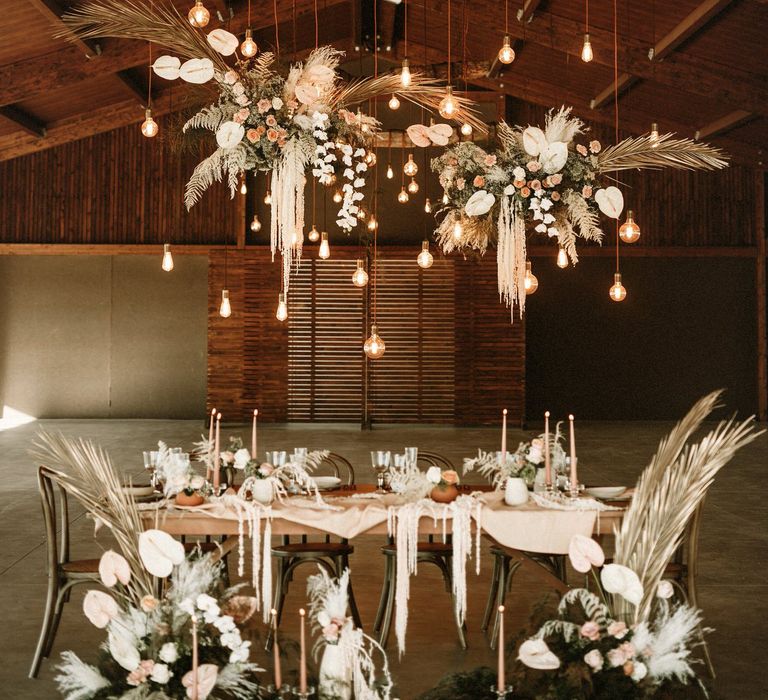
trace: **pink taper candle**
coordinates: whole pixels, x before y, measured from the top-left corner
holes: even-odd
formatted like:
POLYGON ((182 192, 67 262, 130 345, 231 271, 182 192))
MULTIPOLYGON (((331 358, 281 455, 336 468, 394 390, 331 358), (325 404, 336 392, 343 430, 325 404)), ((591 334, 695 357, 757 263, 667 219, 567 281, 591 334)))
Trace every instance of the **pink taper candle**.
POLYGON ((544 455, 545 465, 545 482, 547 487, 552 487, 551 461, 549 430, 549 422, 550 412, 546 411, 544 415, 545 417, 545 430, 544 435, 545 451, 544 455))
POLYGON ((504 652, 504 606, 500 605, 498 608, 499 618, 499 633, 497 646, 498 648, 498 666, 497 687, 497 691, 503 692, 506 686, 505 677, 504 652))
POLYGON ((192 633, 192 672, 193 680, 191 700, 198 700, 199 696, 198 682, 198 653, 197 630, 197 619, 195 615, 191 615, 192 633))
POLYGON ((258 409, 254 409, 253 413, 252 430, 251 458, 255 460, 257 459, 257 423, 258 409))
POLYGON ((209 429, 208 448, 208 455, 206 477, 207 481, 211 479, 213 463, 214 439, 214 425, 217 412, 216 408, 213 408, 211 413, 209 429))
POLYGON ((280 689, 282 685, 282 681, 280 655, 280 651, 278 639, 277 618, 277 611, 274 609, 271 610, 272 621, 273 641, 274 676, 275 689, 280 689))
POLYGON ((307 690, 306 652, 305 627, 305 611, 302 607, 299 611, 300 617, 300 662, 299 689, 301 694, 306 694, 307 690))
POLYGON ((502 463, 505 464, 507 455, 507 411, 506 407, 503 411, 502 434, 501 443, 502 463))
POLYGON ((570 486, 572 491, 578 490, 577 465, 575 442, 574 415, 570 414, 569 416, 570 434, 570 486))
POLYGON ((216 419, 215 443, 213 473, 213 480, 214 492, 217 497, 220 484, 220 425, 222 414, 217 412, 216 419))

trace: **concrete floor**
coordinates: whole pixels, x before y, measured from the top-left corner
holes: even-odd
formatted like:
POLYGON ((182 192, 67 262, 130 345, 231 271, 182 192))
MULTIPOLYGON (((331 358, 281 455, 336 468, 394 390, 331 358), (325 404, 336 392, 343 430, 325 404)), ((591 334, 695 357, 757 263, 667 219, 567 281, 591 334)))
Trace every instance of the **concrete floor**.
MULTIPOLYGON (((0 490, 0 618, 2 622, 4 663, 0 664, 0 698, 27 699, 56 698, 53 667, 60 651, 70 649, 90 661, 104 636, 87 622, 81 612, 82 590, 66 608, 51 660, 45 661, 38 680, 28 680, 26 676, 39 630, 45 589, 44 542, 34 463, 27 453, 36 431, 42 427, 99 441, 127 473, 141 473, 141 452, 160 440, 187 446, 202 433, 201 423, 188 421, 51 421, 45 420, 0 432, 4 476, 0 490)), ((706 624, 714 629, 708 640, 719 676, 714 684, 717 697, 746 699, 768 697, 768 676, 761 669, 766 660, 768 607, 766 501, 761 484, 768 461, 768 438, 764 435, 723 470, 713 487, 707 503, 702 531, 700 589, 706 624)), ((453 628, 449 601, 435 572, 424 566, 412 584, 407 653, 398 661, 392 636, 389 657, 399 696, 407 700, 432 687, 447 672, 495 663, 479 628, 491 567, 486 555, 480 577, 469 573, 469 651, 461 652, 453 628)), ((358 483, 372 482, 368 453, 371 448, 399 450, 409 444, 444 454, 459 464, 479 446, 492 449, 498 439, 498 430, 425 426, 380 427, 362 433, 356 426, 267 426, 260 432, 261 447, 279 449, 295 447, 330 448, 350 458, 358 468, 358 483)), ((582 423, 577 434, 584 478, 590 483, 631 485, 652 454, 660 438, 669 431, 670 423, 582 423)), ((353 560, 354 585, 364 624, 372 625, 383 569, 377 538, 360 538, 353 560)), ((510 636, 526 622, 531 606, 547 592, 547 587, 532 574, 518 574, 508 603, 510 636)), ((108 543, 101 535, 94 541, 91 524, 76 507, 72 529, 74 557, 95 557, 108 543)), ((304 576, 299 576, 289 592, 284 634, 290 638, 296 629, 290 611, 304 604, 304 576)), ((248 428, 225 428, 223 434, 249 435, 248 428)), ((257 646, 256 660, 269 668, 269 659, 257 646)), ((511 432, 511 445, 533 433, 511 432)))

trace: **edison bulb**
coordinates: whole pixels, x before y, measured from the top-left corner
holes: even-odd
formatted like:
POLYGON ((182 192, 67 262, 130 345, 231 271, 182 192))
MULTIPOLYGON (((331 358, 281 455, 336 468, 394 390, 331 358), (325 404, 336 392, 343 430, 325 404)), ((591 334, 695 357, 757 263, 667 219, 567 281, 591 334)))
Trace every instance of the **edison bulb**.
POLYGON ((433 263, 434 259, 432 255, 429 250, 429 241, 423 241, 422 245, 422 249, 417 257, 417 264, 423 269, 427 269, 431 267, 433 263))
POLYGON ((320 234, 313 223, 312 227, 308 233, 308 237, 309 241, 313 242, 317 242, 320 238, 320 234))
POLYGON ((367 215, 367 214, 365 210, 362 206, 358 208, 358 210, 356 214, 357 219, 361 221, 364 221, 367 215))
POLYGON ((222 292, 222 297, 219 310, 219 314, 222 318, 226 318, 230 317, 232 312, 231 307, 229 296, 229 290, 225 289, 222 292))
POLYGON ((163 255, 162 262, 161 266, 164 271, 169 272, 174 269, 174 263, 172 255, 170 248, 170 244, 164 244, 163 249, 164 250, 163 255))
POLYGON ((636 242, 639 238, 641 233, 640 228, 633 219, 633 211, 629 210, 627 213, 627 219, 621 226, 619 229, 619 235, 622 241, 629 244, 636 242))
POLYGON ((538 280, 531 270, 531 263, 526 261, 526 270, 524 280, 524 288, 526 295, 531 295, 535 293, 538 287, 538 280))
POLYGON ((258 48, 252 37, 252 29, 246 29, 245 38, 240 47, 240 51, 243 56, 247 58, 250 58, 256 55, 258 48))
POLYGON ((473 127, 468 123, 463 123, 460 130, 462 135, 467 136, 471 136, 473 132, 473 127))
POLYGON ((195 27, 202 28, 208 24, 210 19, 210 13, 204 6, 202 0, 196 0, 195 5, 190 10, 188 14, 188 19, 190 24, 195 27))
POLYGON ((622 284, 621 273, 614 273, 614 282, 609 291, 610 299, 616 302, 620 302, 624 300, 626 296, 626 289, 622 284))
POLYGON ((407 187, 408 192, 411 194, 416 194, 419 190, 419 185, 417 181, 413 178, 412 178, 407 187))
POLYGON ((407 58, 403 59, 400 77, 400 80, 403 87, 409 87, 411 84, 411 74, 409 66, 409 62, 407 58))
POLYGON ((418 172, 418 165, 413 159, 413 155, 411 152, 408 157, 408 161, 403 165, 403 171, 405 175, 411 177, 415 176, 418 172))
POLYGON ((292 234, 290 243, 292 248, 299 248, 302 246, 304 237, 303 235, 303 231, 299 230, 294 230, 292 234))
POLYGON ((156 136, 159 130, 158 124, 153 120, 151 109, 146 109, 145 114, 145 119, 141 126, 141 132, 145 137, 150 138, 156 136))
POLYGON ((455 117, 458 112, 458 104, 456 99, 453 94, 453 90, 451 86, 447 86, 445 95, 440 102, 438 108, 439 113, 443 118, 450 119, 455 117))
POLYGON ((268 189, 263 200, 265 204, 270 205, 272 201, 271 193, 268 189))
POLYGON ((558 252, 557 259, 556 263, 559 268, 564 268, 568 267, 569 260, 566 251, 561 247, 558 252))
POLYGON ((341 203, 343 198, 343 196, 340 190, 336 190, 334 193, 332 198, 335 203, 341 203))
POLYGON ((409 196, 407 192, 404 187, 402 187, 400 192, 397 196, 397 199, 399 203, 403 204, 408 202, 409 200, 409 196))
POLYGON ((430 199, 427 197, 425 201, 424 208, 425 213, 429 214, 432 213, 432 205, 430 199))
POLYGON ((377 334, 377 327, 374 323, 371 328, 371 336, 367 338, 364 344, 364 352, 369 359, 378 359, 383 356, 386 347, 383 339, 377 334))
POLYGON ((368 274, 364 268, 364 261, 361 259, 357 259, 357 266, 352 276, 352 282, 354 286, 361 288, 366 286, 368 282, 369 278, 368 274))
POLYGON ((375 231, 378 227, 378 222, 376 218, 372 213, 371 215, 367 225, 368 230, 373 231, 375 231))
POLYGON ((277 305, 276 316, 277 320, 282 322, 286 320, 288 316, 288 310, 285 295, 285 293, 280 293, 279 296, 278 307, 277 305))
POLYGON ((324 231, 321 234, 321 241, 318 254, 321 259, 326 259, 330 258, 330 248, 328 240, 328 233, 324 231))
POLYGON ((515 57, 515 53, 510 43, 510 39, 509 35, 505 35, 502 48, 499 51, 498 55, 498 59, 501 63, 506 64, 510 64, 514 61, 515 57))
POLYGON ((389 108, 392 110, 397 110, 400 106, 400 102, 397 96, 398 95, 393 94, 388 103, 389 108))
POLYGON ((240 189, 239 188, 240 193, 244 195, 247 194, 247 186, 246 181, 244 176, 241 182, 240 189))
POLYGON ((394 172, 392 167, 390 163, 387 168, 386 175, 387 179, 393 179, 394 177, 394 172))
POLYGON ((656 148, 658 146, 659 138, 658 123, 652 123, 649 138, 652 148, 656 148))
POLYGON ((262 229, 262 225, 257 214, 254 215, 253 219, 250 225, 251 232, 257 233, 262 229))
POLYGON ((591 44, 590 37, 587 32, 584 36, 584 40, 582 49, 581 56, 582 61, 589 63, 593 58, 593 52, 591 44))
POLYGON ((454 223, 452 232, 454 239, 458 241, 461 240, 463 233, 463 226, 460 220, 458 218, 454 223))

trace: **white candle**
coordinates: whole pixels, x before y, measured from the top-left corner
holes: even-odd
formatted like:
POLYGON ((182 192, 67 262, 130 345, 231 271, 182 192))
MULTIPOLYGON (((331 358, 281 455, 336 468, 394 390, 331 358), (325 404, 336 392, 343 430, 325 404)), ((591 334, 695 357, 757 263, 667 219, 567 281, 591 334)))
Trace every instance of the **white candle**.
POLYGON ((302 607, 299 611, 300 617, 300 665, 299 688, 301 694, 307 694, 307 688, 306 655, 305 626, 305 611, 302 607))
POLYGON ((280 657, 280 653, 278 640, 277 619, 277 611, 274 609, 271 610, 272 621, 273 639, 274 678, 275 688, 279 690, 282 685, 282 681, 280 657))
POLYGON ((217 412, 216 420, 215 441, 213 476, 214 493, 218 496, 218 492, 220 483, 220 425, 222 414, 217 412))
POLYGON ((209 480, 211 479, 213 465, 214 437, 214 425, 217 412, 216 408, 213 408, 211 412, 209 429, 208 452, 206 479, 209 480))
POLYGON ((253 414, 252 429, 252 433, 251 456, 253 460, 257 459, 257 423, 258 409, 254 409, 253 414))
POLYGON ((507 450, 507 409, 505 408, 502 413, 503 413, 502 431, 501 446, 502 460, 502 464, 506 464, 507 450))
POLYGON ((198 682, 198 654, 197 631, 197 620, 195 615, 191 615, 192 631, 192 671, 193 677, 192 696, 192 700, 198 700, 199 695, 198 682))
POLYGON ((499 633, 497 647, 498 645, 498 665, 497 688, 497 692, 503 692, 506 686, 505 679, 504 654, 504 606, 500 605, 498 608, 499 618, 499 633))
POLYGON ((574 417, 571 413, 569 416, 570 436, 570 485, 572 491, 578 491, 577 466, 577 461, 575 443, 574 417))
POLYGON ((551 463, 550 448, 549 423, 550 411, 545 411, 545 430, 544 434, 545 450, 544 456, 545 462, 545 482, 547 487, 551 487, 552 485, 551 463))

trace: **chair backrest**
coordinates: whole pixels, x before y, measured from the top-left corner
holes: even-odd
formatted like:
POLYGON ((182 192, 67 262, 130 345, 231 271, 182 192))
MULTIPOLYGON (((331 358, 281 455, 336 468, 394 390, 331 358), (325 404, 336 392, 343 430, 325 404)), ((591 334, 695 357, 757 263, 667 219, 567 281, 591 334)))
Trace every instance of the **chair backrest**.
POLYGON ((55 571, 58 566, 69 561, 69 516, 67 494, 58 478, 58 472, 41 465, 38 470, 38 483, 41 499, 46 536, 47 560, 49 571, 55 571), (57 527, 57 490, 58 492, 58 508, 59 523, 57 527))
POLYGON ((347 485, 355 485, 355 474, 351 463, 344 457, 336 453, 330 452, 320 463, 314 473, 319 476, 325 471, 332 471, 334 475, 347 485))
POLYGON ((433 466, 437 466, 444 470, 453 470, 454 468, 453 464, 445 457, 439 454, 432 452, 419 450, 417 458, 417 464, 420 466, 424 466, 428 467, 433 466))

